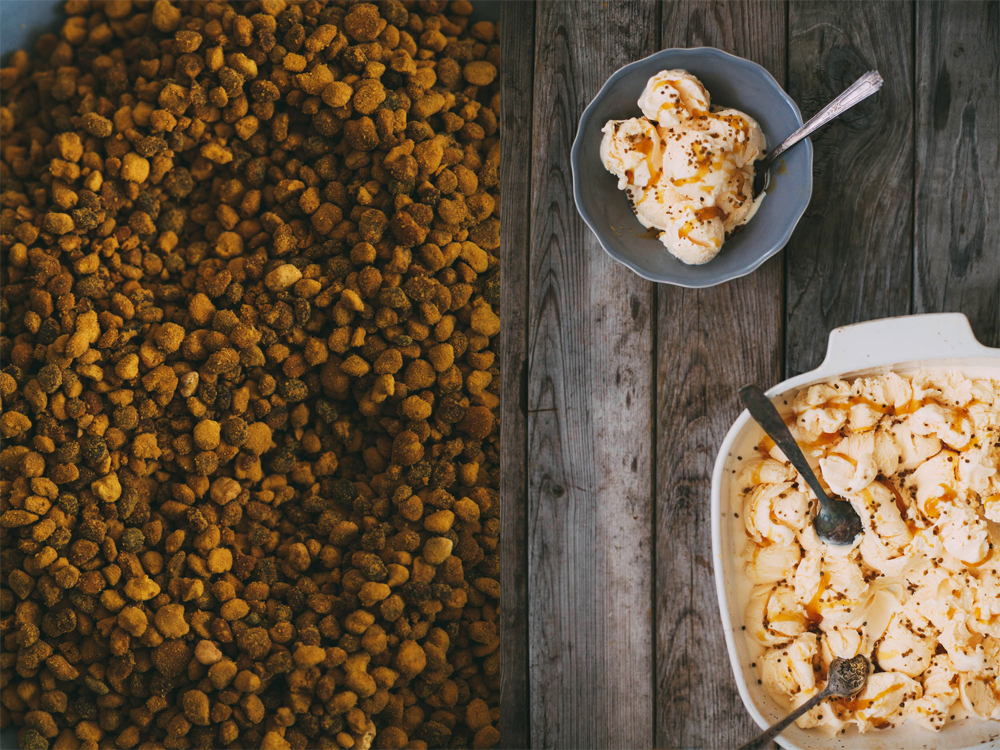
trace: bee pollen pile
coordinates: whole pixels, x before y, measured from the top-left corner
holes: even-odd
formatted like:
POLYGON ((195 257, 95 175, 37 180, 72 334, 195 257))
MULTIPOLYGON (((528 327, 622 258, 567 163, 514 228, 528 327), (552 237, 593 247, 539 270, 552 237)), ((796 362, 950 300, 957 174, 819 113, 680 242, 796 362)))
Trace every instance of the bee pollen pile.
POLYGON ((469 2, 204 2, 67 0, 61 29, 40 39, 33 55, 15 51, 0 72, 2 296, 0 452, 0 613, 0 728, 17 728, 20 748, 359 748, 490 747, 499 740, 498 382, 493 347, 498 330, 498 50, 493 23, 472 20, 469 2))

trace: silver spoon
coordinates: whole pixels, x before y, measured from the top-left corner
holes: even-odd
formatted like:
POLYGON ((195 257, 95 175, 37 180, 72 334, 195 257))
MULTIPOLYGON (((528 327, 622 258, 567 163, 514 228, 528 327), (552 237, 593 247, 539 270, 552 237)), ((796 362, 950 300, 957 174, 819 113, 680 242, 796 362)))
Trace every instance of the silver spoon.
POLYGON ((862 76, 787 138, 769 154, 755 163, 755 173, 753 191, 754 197, 768 189, 770 182, 769 170, 775 159, 794 145, 822 126, 834 119, 853 106, 877 92, 883 84, 883 79, 877 71, 869 71, 862 76))
POLYGON ((829 667, 827 684, 824 689, 797 708, 790 714, 754 739, 742 746, 739 750, 750 750, 762 747, 771 741, 796 720, 828 697, 847 697, 860 692, 865 686, 871 671, 871 663, 866 656, 860 654, 849 659, 834 658, 829 667))
POLYGON ((813 522, 818 537, 823 541, 834 544, 851 544, 862 530, 861 520, 850 502, 832 499, 825 491, 774 405, 757 385, 748 385, 739 390, 739 396, 751 415, 780 449, 813 490, 821 506, 813 522))

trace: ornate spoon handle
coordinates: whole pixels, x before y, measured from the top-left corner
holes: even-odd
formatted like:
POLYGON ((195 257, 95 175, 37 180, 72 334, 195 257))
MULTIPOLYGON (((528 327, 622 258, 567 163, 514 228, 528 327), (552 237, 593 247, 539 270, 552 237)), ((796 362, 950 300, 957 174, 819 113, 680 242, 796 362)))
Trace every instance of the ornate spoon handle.
POLYGON ((832 692, 828 686, 804 703, 783 719, 775 724, 752 740, 739 748, 739 750, 752 750, 763 747, 769 743, 797 719, 829 696, 832 692))
POLYGON ((877 71, 869 71, 856 81, 816 114, 800 128, 794 132, 769 154, 762 168, 766 170, 772 161, 793 145, 809 135, 853 106, 877 92, 883 84, 883 79, 877 71))

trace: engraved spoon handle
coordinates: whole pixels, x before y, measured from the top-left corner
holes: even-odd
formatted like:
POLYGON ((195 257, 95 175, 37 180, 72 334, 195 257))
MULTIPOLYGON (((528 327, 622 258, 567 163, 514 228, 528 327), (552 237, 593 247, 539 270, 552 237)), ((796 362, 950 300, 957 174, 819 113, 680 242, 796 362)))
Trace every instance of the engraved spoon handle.
POLYGON ((739 750, 751 750, 764 747, 782 732, 797 719, 829 696, 832 692, 829 685, 821 691, 797 708, 782 720, 775 724, 752 740, 739 748, 739 750))
POLYGON ((772 161, 789 148, 821 127, 837 117, 850 108, 877 92, 883 84, 883 79, 877 71, 869 71, 862 76, 787 138, 765 158, 761 171, 766 171, 772 161))

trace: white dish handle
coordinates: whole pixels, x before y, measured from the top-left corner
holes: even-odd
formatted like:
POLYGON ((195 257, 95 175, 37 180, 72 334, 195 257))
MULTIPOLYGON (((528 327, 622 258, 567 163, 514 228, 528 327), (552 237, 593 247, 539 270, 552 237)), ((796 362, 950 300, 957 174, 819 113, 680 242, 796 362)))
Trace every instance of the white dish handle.
POLYGON ((977 356, 1000 357, 1000 350, 983 346, 976 338, 965 315, 960 313, 938 313, 882 319, 835 328, 830 334, 826 356, 817 373, 833 368, 839 373, 861 370, 872 366, 873 362, 883 363, 977 356))

